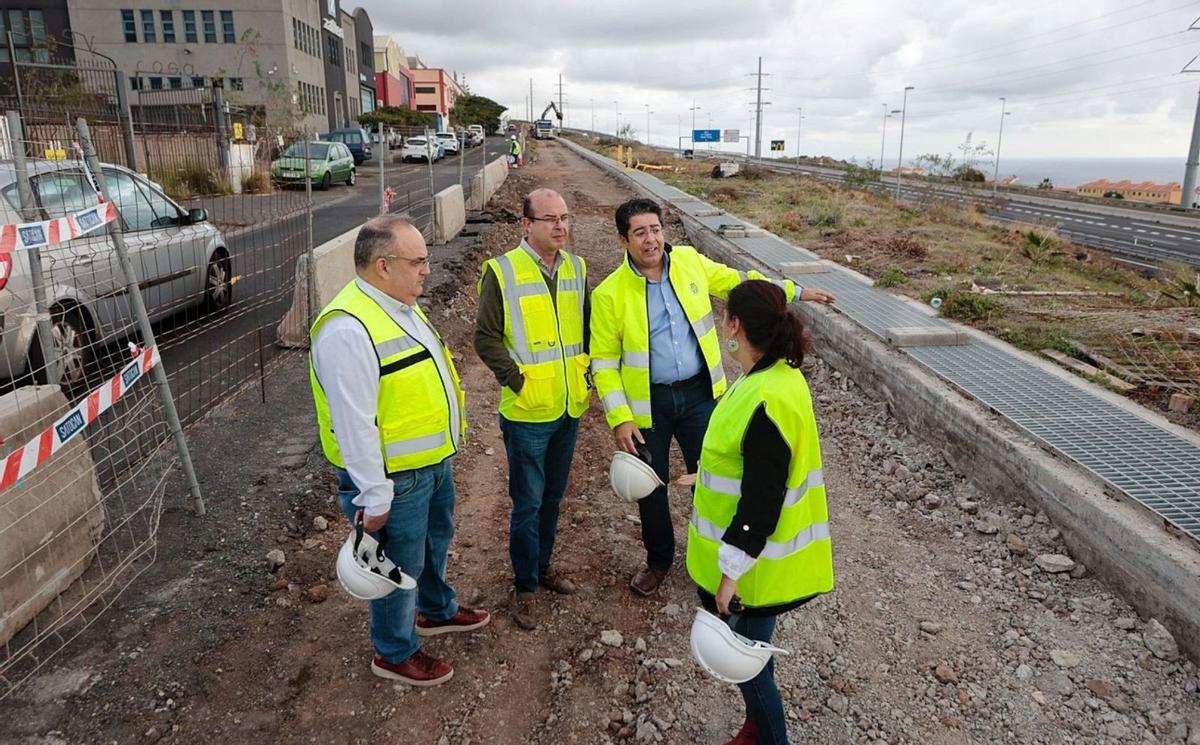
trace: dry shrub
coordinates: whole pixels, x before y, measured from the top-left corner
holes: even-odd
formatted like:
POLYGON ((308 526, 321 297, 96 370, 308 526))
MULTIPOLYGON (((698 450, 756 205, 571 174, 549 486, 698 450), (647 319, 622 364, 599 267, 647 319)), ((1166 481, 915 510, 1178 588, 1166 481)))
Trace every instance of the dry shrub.
POLYGON ((263 171, 258 171, 245 175, 242 179, 242 193, 261 194, 271 193, 272 189, 272 182, 269 172, 263 171))
POLYGON ((789 232, 801 232, 807 226, 807 221, 805 217, 798 213, 793 211, 788 211, 779 216, 777 222, 778 226, 782 231, 789 232))
POLYGON ((884 247, 889 254, 898 255, 914 258, 925 258, 928 254, 928 250, 926 246, 910 235, 906 234, 899 234, 888 237, 884 243, 884 247))
POLYGON ((709 192, 709 198, 714 201, 719 202, 737 201, 740 197, 740 192, 736 187, 723 186, 713 188, 709 192))

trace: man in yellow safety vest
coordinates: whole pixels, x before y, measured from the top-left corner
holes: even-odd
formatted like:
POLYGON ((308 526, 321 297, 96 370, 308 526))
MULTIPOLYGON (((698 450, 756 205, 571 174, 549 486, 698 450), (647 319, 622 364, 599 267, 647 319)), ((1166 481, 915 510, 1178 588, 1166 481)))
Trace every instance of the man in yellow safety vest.
POLYGON ((509 493, 512 500, 509 547, 514 576, 514 593, 510 606, 516 625, 529 631, 537 627, 535 592, 539 585, 557 593, 574 593, 574 583, 550 567, 560 506, 566 487, 580 419, 589 404, 587 325, 590 302, 584 259, 566 251, 571 218, 562 196, 548 189, 537 189, 524 198, 522 222, 526 234, 517 247, 485 262, 479 284, 480 298, 474 348, 502 385, 498 412, 509 465, 509 493))
MULTIPOLYGON (((678 441, 688 473, 695 472, 709 418, 716 401, 727 387, 710 297, 725 299, 730 290, 748 278, 766 279, 759 271, 742 272, 710 260, 691 246, 671 246, 663 240, 661 208, 652 200, 637 198, 623 204, 616 210, 616 228, 627 259, 596 287, 591 322, 591 365, 597 390, 619 450, 636 455, 642 444, 659 479, 667 483, 670 440, 678 441)), ((647 596, 661 584, 674 560, 675 542, 665 485, 638 502, 647 563, 630 581, 632 591, 647 596)), ((834 296, 821 290, 797 287, 791 280, 771 280, 783 288, 788 298, 833 303, 834 296)))

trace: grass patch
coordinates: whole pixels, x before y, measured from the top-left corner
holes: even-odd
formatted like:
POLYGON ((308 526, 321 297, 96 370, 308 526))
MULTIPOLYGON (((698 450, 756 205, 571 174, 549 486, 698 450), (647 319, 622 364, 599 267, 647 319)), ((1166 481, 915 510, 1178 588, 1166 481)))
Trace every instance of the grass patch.
POLYGON ((876 286, 885 288, 908 284, 908 277, 901 268, 892 266, 884 270, 875 282, 876 286))

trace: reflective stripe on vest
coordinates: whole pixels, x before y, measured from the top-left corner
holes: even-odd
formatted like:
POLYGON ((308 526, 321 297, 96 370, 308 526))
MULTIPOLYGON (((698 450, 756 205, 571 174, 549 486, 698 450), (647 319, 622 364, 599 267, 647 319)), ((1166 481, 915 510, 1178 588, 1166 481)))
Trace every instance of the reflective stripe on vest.
MULTIPOLYGON (((741 480, 717 475, 701 468, 699 475, 700 483, 709 490, 737 498, 741 498, 741 480)), ((820 468, 809 472, 804 482, 797 486, 786 490, 783 505, 784 509, 793 505, 800 501, 809 489, 824 485, 823 472, 820 468)))
MULTIPOLYGON (((792 538, 784 542, 767 541, 758 559, 778 560, 786 558, 804 549, 815 541, 831 538, 828 522, 815 523, 800 531, 792 538)), ((700 536, 709 540, 720 542, 726 530, 699 516, 694 508, 690 522, 700 536)))

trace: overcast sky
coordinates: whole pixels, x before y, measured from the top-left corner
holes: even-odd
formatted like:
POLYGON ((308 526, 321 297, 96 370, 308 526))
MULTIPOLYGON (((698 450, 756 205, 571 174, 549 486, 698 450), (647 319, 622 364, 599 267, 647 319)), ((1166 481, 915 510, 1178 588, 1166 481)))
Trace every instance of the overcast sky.
MULTIPOLYGON (((532 78, 535 117, 556 93, 561 73, 568 126, 591 127, 593 112, 596 130, 613 131, 617 111, 644 138, 649 103, 651 140, 657 144, 675 144, 679 131, 690 131, 694 98, 697 127, 753 129, 754 71, 761 54, 765 77, 763 140, 785 139, 788 156, 796 153, 798 107, 803 107, 802 153, 879 160, 884 107, 900 109, 904 87, 910 84, 904 140, 905 162, 922 153, 954 151, 968 136, 995 150, 1003 96, 1007 98, 1002 157, 1177 157, 1186 159, 1200 76, 1180 72, 1200 50, 1200 31, 1187 30, 1200 14, 1200 3, 1171 0, 1010 0, 1006 2, 841 0, 692 0, 688 3, 610 0, 606 2, 508 3, 459 0, 451 4, 363 0, 378 33, 390 33, 410 55, 463 75, 472 91, 507 105, 511 116, 524 118, 532 78)), ((900 130, 900 115, 887 120, 885 165, 894 166, 900 130)))

